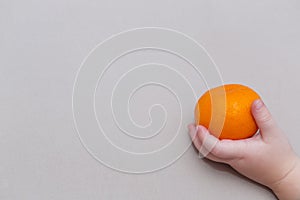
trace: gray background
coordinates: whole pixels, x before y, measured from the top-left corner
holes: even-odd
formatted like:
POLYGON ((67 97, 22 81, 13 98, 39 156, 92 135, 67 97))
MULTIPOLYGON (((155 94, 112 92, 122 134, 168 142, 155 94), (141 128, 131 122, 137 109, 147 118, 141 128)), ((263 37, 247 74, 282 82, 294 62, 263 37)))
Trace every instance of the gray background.
POLYGON ((299 137, 300 93, 298 73, 299 69, 300 36, 300 2, 295 0, 218 1, 214 0, 182 1, 116 1, 112 0, 90 1, 69 0, 55 1, 16 1, 0 0, 0 7, 0 178, 0 199, 140 199, 276 199, 273 195, 265 188, 239 176, 227 166, 197 159, 196 151, 192 148, 172 166, 158 172, 141 175, 124 174, 105 167, 91 157, 82 146, 76 134, 72 117, 72 89, 76 73, 82 61, 93 47, 111 35, 127 29, 146 26, 157 26, 175 29, 186 33, 205 46, 219 67, 225 82, 241 82, 255 87, 262 96, 280 125, 284 129, 296 151, 300 152, 299 137))

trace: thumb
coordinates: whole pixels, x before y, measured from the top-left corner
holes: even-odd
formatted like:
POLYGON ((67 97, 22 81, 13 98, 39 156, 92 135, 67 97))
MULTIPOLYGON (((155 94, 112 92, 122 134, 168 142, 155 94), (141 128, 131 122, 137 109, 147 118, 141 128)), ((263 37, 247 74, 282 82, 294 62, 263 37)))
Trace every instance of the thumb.
POLYGON ((277 125, 269 111, 266 106, 261 99, 256 99, 252 104, 251 111, 252 109, 252 114, 260 131, 262 135, 262 137, 268 137, 269 134, 272 134, 273 130, 277 128, 277 125))

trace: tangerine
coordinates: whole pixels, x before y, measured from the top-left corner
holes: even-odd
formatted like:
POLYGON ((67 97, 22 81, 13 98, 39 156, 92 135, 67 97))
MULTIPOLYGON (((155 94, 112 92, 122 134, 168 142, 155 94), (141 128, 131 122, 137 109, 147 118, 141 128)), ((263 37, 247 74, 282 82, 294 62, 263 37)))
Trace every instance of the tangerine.
POLYGON ((220 139, 230 139, 235 140, 248 138, 252 136, 257 132, 258 128, 253 117, 251 113, 251 106, 254 100, 260 99, 260 96, 252 89, 246 86, 239 84, 227 84, 209 90, 204 93, 199 99, 196 105, 195 110, 195 121, 197 125, 203 125, 209 130, 211 134, 220 139))

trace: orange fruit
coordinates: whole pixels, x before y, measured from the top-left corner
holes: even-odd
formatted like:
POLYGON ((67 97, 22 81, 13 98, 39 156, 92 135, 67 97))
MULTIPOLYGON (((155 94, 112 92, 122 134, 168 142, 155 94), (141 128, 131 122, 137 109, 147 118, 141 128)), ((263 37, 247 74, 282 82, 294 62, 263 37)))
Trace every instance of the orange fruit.
POLYGON ((252 136, 257 132, 258 128, 253 117, 251 113, 251 106, 254 100, 261 98, 255 91, 248 87, 243 85, 237 84, 227 84, 209 90, 201 96, 196 105, 195 110, 195 121, 197 125, 202 125, 206 127, 210 132, 213 135, 220 139, 231 139, 235 140, 248 138, 252 136))

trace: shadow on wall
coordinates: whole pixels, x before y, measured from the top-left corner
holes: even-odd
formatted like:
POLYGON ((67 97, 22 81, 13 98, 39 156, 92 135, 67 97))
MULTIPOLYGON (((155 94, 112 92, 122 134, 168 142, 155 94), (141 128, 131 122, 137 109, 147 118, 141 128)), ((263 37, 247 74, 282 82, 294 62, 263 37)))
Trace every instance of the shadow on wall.
MULTIPOLYGON (((232 175, 237 176, 242 179, 248 182, 253 184, 258 185, 265 190, 268 191, 273 194, 275 199, 277 199, 277 198, 269 188, 265 186, 255 182, 240 174, 231 167, 230 165, 222 163, 218 163, 204 158, 205 159, 200 159, 200 161, 212 168, 218 171, 220 171, 232 174, 232 175)), ((194 146, 194 150, 198 153, 198 151, 194 146)))

